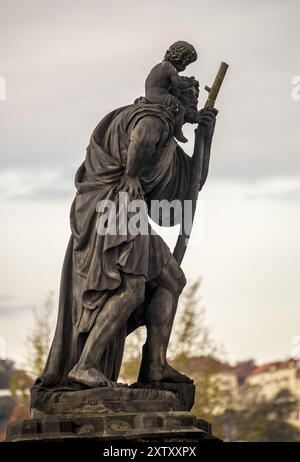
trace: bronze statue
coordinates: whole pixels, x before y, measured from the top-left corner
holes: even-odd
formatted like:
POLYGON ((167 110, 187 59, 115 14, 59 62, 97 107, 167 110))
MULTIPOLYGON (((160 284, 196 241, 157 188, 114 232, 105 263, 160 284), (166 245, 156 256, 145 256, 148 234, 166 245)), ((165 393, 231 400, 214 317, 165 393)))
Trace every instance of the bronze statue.
MULTIPOLYGON (((146 96, 136 100, 134 104, 114 110, 99 123, 92 134, 84 162, 79 168, 76 175, 77 192, 71 208, 71 236, 63 265, 57 325, 51 349, 43 374, 36 381, 33 391, 77 390, 89 387, 116 387, 121 364, 126 336, 140 326, 145 325, 147 329, 147 338, 144 348, 138 380, 142 384, 161 383, 192 383, 190 379, 167 364, 166 355, 178 300, 186 282, 180 263, 183 256, 182 245, 174 256, 162 238, 151 230, 145 234, 135 234, 130 232, 119 234, 97 232, 97 224, 101 215, 96 205, 101 201, 109 200, 115 205, 118 221, 128 221, 119 192, 126 192, 130 200, 141 199, 151 208, 152 201, 169 200, 183 201, 189 199, 194 202, 207 177, 211 145, 217 112, 210 104, 199 112, 197 108, 199 89, 199 83, 192 77, 182 77, 177 74, 198 57, 194 47, 186 42, 176 42, 167 52, 163 62, 154 67, 146 79, 146 96), (188 156, 175 140, 186 141, 182 133, 183 123, 197 123, 198 127, 193 158, 188 156), (195 158, 198 162, 198 180, 195 180, 195 158)), ((176 224, 179 217, 174 214, 172 224, 176 224)), ((159 217, 157 223, 163 224, 159 217)))

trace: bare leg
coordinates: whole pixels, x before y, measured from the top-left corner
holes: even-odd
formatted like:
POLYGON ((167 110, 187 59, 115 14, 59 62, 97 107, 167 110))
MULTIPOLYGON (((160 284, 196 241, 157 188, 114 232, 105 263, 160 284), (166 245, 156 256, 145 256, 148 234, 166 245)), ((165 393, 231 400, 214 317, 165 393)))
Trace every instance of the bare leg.
POLYGON ((157 279, 158 286, 147 309, 146 321, 147 333, 147 339, 143 349, 143 356, 138 381, 146 383, 155 381, 174 382, 192 382, 188 377, 178 372, 167 363, 166 357, 167 349, 172 328, 177 307, 179 296, 185 285, 185 277, 180 267, 172 256, 167 265, 157 279))
POLYGON ((144 296, 145 281, 143 276, 124 275, 124 283, 120 290, 108 300, 100 312, 88 337, 83 350, 79 361, 70 372, 68 376, 71 381, 79 382, 91 387, 102 386, 113 386, 117 384, 108 379, 99 369, 99 364, 102 356, 108 346, 112 340, 118 333, 134 309, 135 309, 143 302, 144 296))
POLYGON ((178 113, 176 114, 175 119, 175 132, 174 134, 178 141, 185 143, 188 141, 184 136, 183 132, 182 131, 182 127, 184 123, 185 112, 184 109, 180 109, 178 113))

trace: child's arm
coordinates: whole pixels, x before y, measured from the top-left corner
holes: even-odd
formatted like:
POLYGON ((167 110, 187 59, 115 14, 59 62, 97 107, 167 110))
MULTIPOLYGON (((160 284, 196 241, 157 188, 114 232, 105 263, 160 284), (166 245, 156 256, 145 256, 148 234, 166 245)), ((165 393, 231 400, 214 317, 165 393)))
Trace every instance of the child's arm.
POLYGON ((178 72, 175 68, 171 63, 167 63, 169 64, 168 68, 168 72, 171 83, 180 88, 185 89, 183 88, 188 88, 192 86, 192 84, 191 80, 194 80, 194 77, 192 77, 186 80, 185 79, 181 79, 181 77, 178 72))

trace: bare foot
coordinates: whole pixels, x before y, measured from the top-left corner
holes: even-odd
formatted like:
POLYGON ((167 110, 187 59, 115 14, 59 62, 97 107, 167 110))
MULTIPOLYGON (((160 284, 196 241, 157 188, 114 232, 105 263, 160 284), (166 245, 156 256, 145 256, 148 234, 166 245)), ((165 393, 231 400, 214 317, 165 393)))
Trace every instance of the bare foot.
POLYGON ((121 387, 128 386, 125 384, 121 384, 110 380, 106 378, 104 374, 98 369, 94 367, 83 365, 76 364, 74 368, 70 371, 68 375, 68 379, 72 382, 77 382, 85 385, 89 387, 121 387))
POLYGON ((193 380, 183 374, 179 372, 168 364, 167 364, 161 368, 149 365, 147 368, 143 368, 138 380, 145 383, 152 382, 160 382, 183 383, 193 383, 193 380))

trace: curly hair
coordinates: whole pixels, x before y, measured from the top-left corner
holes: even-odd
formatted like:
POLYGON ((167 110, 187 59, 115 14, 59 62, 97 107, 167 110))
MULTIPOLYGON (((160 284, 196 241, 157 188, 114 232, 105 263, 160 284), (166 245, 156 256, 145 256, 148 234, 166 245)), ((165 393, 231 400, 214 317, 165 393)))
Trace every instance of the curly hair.
POLYGON ((187 42, 183 41, 177 41, 169 47, 164 57, 164 61, 170 61, 172 64, 177 63, 188 60, 189 64, 197 60, 197 53, 195 49, 192 45, 187 42))

